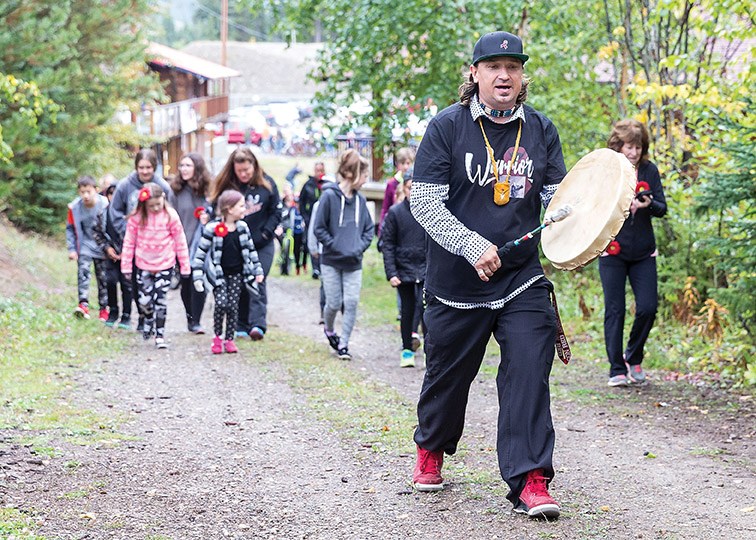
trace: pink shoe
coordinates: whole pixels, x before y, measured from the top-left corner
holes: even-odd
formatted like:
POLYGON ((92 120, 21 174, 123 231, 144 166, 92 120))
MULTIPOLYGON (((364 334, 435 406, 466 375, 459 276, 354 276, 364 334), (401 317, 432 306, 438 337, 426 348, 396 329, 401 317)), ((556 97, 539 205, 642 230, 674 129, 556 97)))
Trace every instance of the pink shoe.
POLYGON ((214 354, 221 354, 223 351, 222 341, 220 337, 218 336, 214 336, 211 347, 211 352, 214 354))
POLYGON ((238 349, 235 344, 233 340, 228 340, 223 342, 223 346, 225 350, 226 353, 238 353, 238 349))

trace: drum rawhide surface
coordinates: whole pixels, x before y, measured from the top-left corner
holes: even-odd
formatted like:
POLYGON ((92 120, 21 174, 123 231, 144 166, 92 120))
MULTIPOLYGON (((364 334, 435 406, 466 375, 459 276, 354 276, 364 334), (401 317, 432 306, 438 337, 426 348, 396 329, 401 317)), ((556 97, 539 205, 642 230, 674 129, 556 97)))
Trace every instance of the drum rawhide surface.
POLYGON ((589 153, 576 163, 561 182, 550 202, 547 212, 569 205, 573 210, 567 218, 544 229, 542 233, 542 246, 544 254, 557 269, 572 270, 586 265, 602 253, 619 232, 629 212, 630 206, 635 194, 636 175, 634 167, 623 154, 604 148, 589 153))

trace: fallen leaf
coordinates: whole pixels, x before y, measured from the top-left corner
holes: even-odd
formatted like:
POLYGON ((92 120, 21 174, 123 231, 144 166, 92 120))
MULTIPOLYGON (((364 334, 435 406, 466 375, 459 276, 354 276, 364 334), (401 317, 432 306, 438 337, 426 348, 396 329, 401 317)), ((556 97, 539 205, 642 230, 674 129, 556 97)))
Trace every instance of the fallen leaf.
POLYGON ((96 519, 96 515, 93 513, 84 513, 79 515, 79 518, 83 519, 94 520, 96 519))
POLYGON ((755 506, 748 506, 750 507, 745 507, 739 510, 742 512, 748 513, 753 512, 756 508, 755 506))
POLYGON ((611 510, 609 506, 603 505, 605 506, 601 506, 600 509, 603 512, 610 512, 611 510))

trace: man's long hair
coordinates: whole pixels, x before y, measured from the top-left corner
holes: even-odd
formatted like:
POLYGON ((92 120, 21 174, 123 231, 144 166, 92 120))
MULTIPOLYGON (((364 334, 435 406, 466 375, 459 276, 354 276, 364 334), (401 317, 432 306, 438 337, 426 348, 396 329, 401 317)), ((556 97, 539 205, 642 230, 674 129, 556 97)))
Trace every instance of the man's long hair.
MULTIPOLYGON (((468 74, 466 79, 459 87, 458 91, 460 98, 459 103, 464 106, 469 106, 471 98, 478 93, 479 85, 473 81, 472 73, 468 74)), ((526 102, 528 91, 528 87, 530 83, 530 78, 523 76, 521 90, 516 99, 516 105, 520 105, 526 102)))

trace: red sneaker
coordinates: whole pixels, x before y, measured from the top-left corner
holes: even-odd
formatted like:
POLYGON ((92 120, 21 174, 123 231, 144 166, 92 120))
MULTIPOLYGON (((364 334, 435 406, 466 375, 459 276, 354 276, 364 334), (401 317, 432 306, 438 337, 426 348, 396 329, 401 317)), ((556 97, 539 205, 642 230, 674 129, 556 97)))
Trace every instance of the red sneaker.
POLYGON ((90 316, 88 306, 86 303, 82 302, 76 307, 74 311, 74 315, 79 318, 90 319, 90 316))
POLYGON ((536 469, 527 473, 526 482, 525 486, 520 494, 517 506, 513 510, 518 513, 526 514, 531 517, 555 518, 559 517, 560 511, 559 505, 549 494, 547 490, 547 479, 543 474, 543 469, 536 469))
POLYGON ((433 452, 417 446, 417 460, 413 475, 413 483, 416 490, 423 492, 428 492, 443 490, 443 479, 441 476, 441 470, 443 463, 443 451, 439 451, 433 452))
POLYGON ((227 340, 223 342, 223 346, 226 353, 238 353, 238 349, 233 340, 227 340))
POLYGON ((99 320, 104 322, 108 320, 109 315, 109 311, 108 308, 101 308, 99 311, 99 320))

